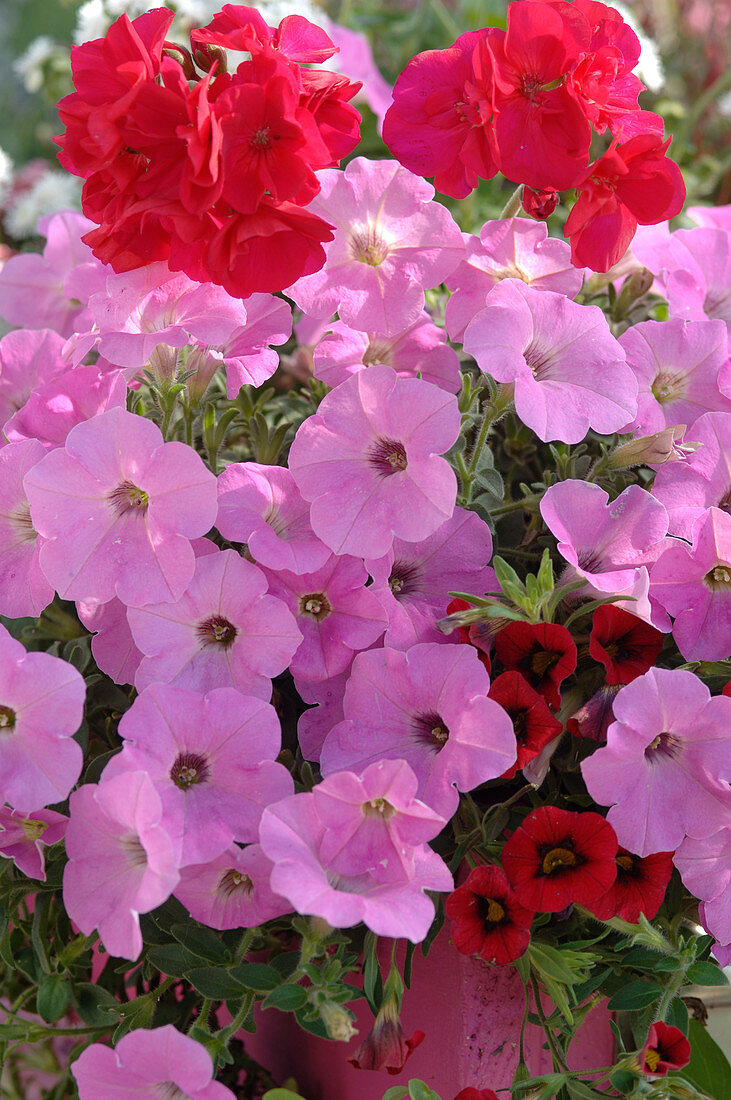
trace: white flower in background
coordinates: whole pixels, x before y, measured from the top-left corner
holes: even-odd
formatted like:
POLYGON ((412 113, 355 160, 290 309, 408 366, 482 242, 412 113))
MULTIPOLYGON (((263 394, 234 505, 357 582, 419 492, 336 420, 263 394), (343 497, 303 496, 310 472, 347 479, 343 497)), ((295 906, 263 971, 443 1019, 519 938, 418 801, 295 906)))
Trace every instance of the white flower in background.
POLYGON ((612 1, 612 5, 637 35, 641 48, 641 55, 635 71, 650 91, 657 92, 664 86, 665 78, 663 67, 657 44, 645 34, 635 14, 624 3, 612 1))
POLYGON ((80 208, 81 180, 63 171, 51 169, 38 178, 32 186, 9 201, 5 212, 4 226, 10 236, 16 239, 23 239, 35 235, 39 217, 66 208, 80 208))
POLYGON ((0 147, 0 207, 4 204, 5 198, 12 182, 13 170, 13 161, 4 150, 0 147))
POLYGON ((20 77, 27 91, 32 94, 40 90, 45 81, 44 65, 59 52, 59 47, 48 35, 41 35, 32 41, 24 53, 13 62, 13 69, 20 77))

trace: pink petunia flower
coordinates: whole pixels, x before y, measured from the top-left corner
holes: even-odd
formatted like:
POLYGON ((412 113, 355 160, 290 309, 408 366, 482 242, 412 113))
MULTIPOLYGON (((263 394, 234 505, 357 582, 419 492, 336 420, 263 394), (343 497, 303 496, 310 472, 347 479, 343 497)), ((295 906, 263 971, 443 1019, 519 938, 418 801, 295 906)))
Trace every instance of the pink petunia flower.
POLYGON ((693 424, 692 440, 702 445, 683 462, 667 464, 658 469, 653 485, 653 493, 664 505, 668 513, 670 534, 682 537, 690 541, 693 521, 709 507, 716 507, 728 511, 731 506, 731 413, 706 413, 693 424))
POLYGON ((151 911, 167 899, 177 884, 179 877, 171 839, 161 825, 162 804, 151 779, 143 770, 124 774, 98 785, 85 784, 73 793, 70 800, 70 818, 66 834, 66 849, 70 860, 64 871, 63 896, 68 915, 86 936, 96 928, 108 954, 136 960, 143 947, 138 914, 151 911))
POLYGON ((28 439, 40 440, 46 450, 63 446, 70 430, 79 423, 89 420, 111 408, 126 408, 127 385, 122 371, 101 370, 95 365, 78 367, 54 378, 35 389, 26 402, 6 423, 3 430, 6 437, 10 442, 28 439))
POLYGON ((345 720, 334 727, 323 745, 320 762, 324 776, 343 769, 362 769, 382 759, 404 759, 419 779, 417 796, 444 817, 451 817, 458 805, 458 791, 470 790, 487 780, 501 775, 515 763, 517 752, 512 722, 500 705, 487 698, 490 678, 472 647, 424 643, 404 652, 385 647, 357 655, 345 692, 344 707, 345 720))
POLYGON ((49 330, 19 330, 8 333, 0 339, 0 429, 21 408, 25 405, 33 391, 56 376, 68 370, 70 365, 62 356, 63 340, 57 333, 49 330))
POLYGON ((327 830, 320 849, 321 857, 336 873, 350 875, 370 871, 382 882, 403 881, 414 873, 414 855, 421 844, 437 835, 446 824, 446 820, 416 798, 418 779, 404 760, 381 760, 366 768, 360 776, 344 771, 332 773, 312 790, 317 815, 327 830))
POLYGON ((445 207, 433 201, 434 188, 393 161, 357 157, 343 171, 332 169, 317 173, 322 189, 307 208, 336 227, 333 242, 325 245, 326 261, 322 270, 300 279, 286 291, 301 309, 312 316, 327 317, 338 311, 341 320, 352 328, 391 336, 403 331, 416 321, 424 306, 424 290, 439 285, 456 266, 465 252, 460 230, 445 207))
POLYGON ((204 692, 221 687, 233 687, 245 694, 269 700, 271 692, 270 678, 285 670, 300 643, 302 636, 289 610, 281 601, 267 594, 267 581, 260 569, 241 558, 231 549, 197 558, 192 583, 177 602, 153 604, 127 611, 134 642, 144 655, 135 678, 135 684, 139 691, 157 681, 204 692))
POLYGON ((641 856, 655 852, 675 850, 686 836, 702 839, 712 835, 728 822, 731 809, 731 794, 727 780, 731 775, 731 745, 727 736, 731 717, 731 699, 723 696, 711 697, 708 688, 692 672, 653 668, 620 690, 613 703, 615 721, 608 727, 607 744, 582 763, 581 771, 590 794, 599 804, 611 806, 607 819, 615 830, 620 845, 641 856))
POLYGON ((731 655, 731 515, 717 508, 709 508, 693 522, 691 548, 672 539, 650 571, 650 593, 674 618, 673 635, 681 653, 686 660, 724 660, 731 655))
POLYGON ((275 804, 264 811, 260 827, 261 847, 274 864, 271 875, 271 889, 288 899, 298 913, 319 915, 334 927, 348 927, 362 922, 379 936, 402 937, 418 943, 424 938, 434 917, 434 905, 424 890, 448 891, 452 889, 452 877, 442 859, 424 844, 414 852, 413 871, 409 877, 393 883, 383 883, 369 870, 356 875, 341 875, 332 869, 322 855, 322 848, 330 831, 319 818, 313 793, 301 793, 275 804))
POLYGON ((218 476, 218 514, 216 526, 225 539, 247 544, 249 552, 256 562, 273 570, 286 570, 296 573, 312 573, 323 567, 330 556, 330 550, 315 535, 309 521, 310 506, 301 495, 290 471, 282 467, 248 462, 231 464, 218 476))
POLYGON ((26 473, 44 457, 46 449, 36 440, 25 440, 0 449, 0 613, 11 618, 26 616, 37 617, 52 600, 54 592, 41 570, 38 559, 40 546, 38 535, 31 523, 29 506, 23 482, 26 473))
POLYGON ((272 891, 269 885, 272 864, 258 844, 251 844, 242 849, 235 844, 207 863, 186 866, 181 869, 180 881, 174 892, 195 920, 219 930, 235 928, 254 927, 274 918, 292 912, 290 903, 272 891))
POLYGON ((216 479, 193 449, 179 442, 164 443, 160 429, 151 421, 116 407, 72 428, 64 448, 52 451, 25 476, 33 526, 46 538, 39 561, 46 576, 63 598, 104 603, 116 595, 129 607, 179 597, 192 579, 195 557, 189 541, 206 533, 214 523, 217 509, 216 479))
POLYGON ((451 393, 459 392, 461 381, 458 355, 447 343, 445 333, 433 323, 426 312, 422 312, 416 321, 405 330, 390 337, 354 330, 340 322, 334 322, 315 348, 313 356, 313 375, 333 388, 353 375, 378 363, 391 367, 400 378, 418 377, 451 393))
POLYGON ((97 1042, 88 1046, 71 1067, 78 1086, 80 1100, 125 1100, 129 1097, 175 1100, 234 1100, 234 1093, 227 1087, 212 1080, 214 1072, 212 1060, 205 1047, 168 1024, 157 1028, 131 1031, 120 1039, 114 1050, 97 1042))
POLYGON ((225 367, 228 398, 234 399, 243 385, 260 386, 275 373, 279 362, 278 353, 271 347, 285 344, 292 332, 292 315, 290 305, 271 294, 254 293, 246 299, 246 323, 233 329, 226 339, 211 346, 199 341, 200 346, 192 349, 186 360, 186 370, 195 369, 210 377, 219 366, 225 367))
MULTIPOLYGON (((639 436, 654 433, 670 425, 685 424, 689 429, 702 414, 709 412, 731 412, 731 400, 723 395, 719 388, 719 374, 728 358, 726 326, 720 321, 704 320, 698 321, 671 320, 662 322, 650 321, 642 322, 628 329, 618 340, 626 352, 628 365, 636 376, 639 386, 637 417, 623 429, 639 436)), ((689 430, 688 439, 695 439, 693 431, 689 430)))
POLYGON ((383 558, 365 563, 373 579, 372 591, 379 597, 388 616, 388 624, 383 644, 398 649, 406 649, 419 642, 445 642, 449 639, 436 628, 436 620, 446 616, 452 590, 480 595, 496 586, 494 571, 486 566, 492 554, 492 539, 488 526, 473 512, 456 507, 454 514, 439 527, 436 532, 420 542, 407 542, 395 538, 393 546, 383 558))
POLYGON ((181 272, 171 272, 166 262, 161 261, 120 273, 109 272, 104 289, 90 296, 88 304, 94 323, 93 329, 71 341, 76 362, 97 342, 100 354, 118 367, 139 368, 146 364, 159 344, 179 349, 192 342, 217 345, 230 338, 232 332, 246 323, 247 311, 241 300, 230 296, 223 288, 212 283, 197 283, 181 272))
POLYGON ((293 793, 293 782, 287 769, 274 761, 281 747, 281 730, 275 710, 267 703, 226 687, 203 694, 156 682, 138 696, 119 722, 119 734, 124 740, 123 751, 112 758, 103 771, 101 783, 130 772, 146 771, 163 803, 160 823, 170 836, 178 867, 209 861, 227 849, 234 840, 243 842, 257 840, 259 819, 264 806, 293 793))
MULTIPOLYGON (((329 679, 315 682, 295 679, 295 685, 304 702, 312 705, 299 717, 297 729, 299 745, 305 759, 315 761, 319 760, 322 746, 331 729, 344 718, 343 703, 345 688, 351 673, 352 661, 345 671, 329 679)), ((353 650, 352 655, 353 659, 357 656, 353 650)))
POLYGON ((731 942, 731 908, 727 902, 731 888, 731 826, 726 826, 710 836, 700 840, 687 836, 675 853, 674 861, 684 883, 696 898, 703 900, 703 925, 723 944, 731 942))
POLYGON ((85 305, 68 285, 69 277, 82 265, 102 266, 81 238, 83 233, 94 228, 94 224, 76 210, 62 210, 39 219, 38 233, 48 238, 42 255, 30 252, 21 253, 11 257, 0 270, 0 315, 12 325, 32 329, 51 329, 63 337, 69 337, 77 328, 85 328, 92 322, 85 305))
POLYGON ((332 678, 345 670, 351 663, 354 651, 367 649, 381 636, 387 624, 387 616, 377 596, 367 586, 368 574, 363 562, 353 557, 332 555, 325 565, 315 573, 296 574, 281 570, 277 572, 266 570, 270 593, 286 604, 295 617, 304 639, 290 662, 291 673, 301 681, 320 681, 332 678))
POLYGON ((321 402, 317 413, 301 425, 290 450, 289 465, 301 494, 312 503, 310 519, 315 533, 336 553, 375 558, 386 554, 396 537, 415 542, 430 536, 453 513, 457 488, 455 474, 441 455, 455 442, 461 425, 456 397, 416 379, 398 379, 390 368, 378 365, 359 373, 336 388, 321 402))
POLYGON ((633 251, 638 260, 656 275, 659 287, 668 299, 670 317, 690 320, 721 319, 731 326, 731 233, 712 227, 701 227, 688 230, 678 230, 664 237, 651 238, 633 243, 633 251))
POLYGON ((81 773, 83 758, 81 747, 73 738, 82 721, 86 686, 81 674, 69 663, 44 652, 26 652, 25 648, 0 625, 0 800, 25 814, 65 799, 81 773))
POLYGON ((663 548, 667 529, 667 513, 659 501, 637 485, 631 485, 610 503, 607 493, 595 484, 568 478, 548 488, 540 503, 540 511, 545 523, 558 540, 558 550, 569 563, 567 579, 582 578, 588 583, 579 593, 601 598, 607 595, 624 595, 625 601, 620 606, 662 630, 669 630, 669 622, 662 612, 650 606, 648 566, 654 562, 663 548))
POLYGON ((516 413, 544 441, 581 442, 590 427, 603 434, 619 431, 637 412, 637 381, 625 361, 625 352, 611 333, 605 317, 599 307, 580 305, 553 291, 539 291, 515 279, 504 280, 490 292, 486 304, 466 327, 463 340, 465 350, 474 356, 479 366, 501 383, 514 382, 516 413))
POLYGON ((51 810, 37 810, 27 815, 3 806, 0 809, 0 855, 7 859, 12 859, 23 874, 42 881, 46 881, 44 848, 57 843, 62 840, 65 834, 68 817, 51 810))
POLYGON ((550 236, 545 224, 516 217, 485 222, 478 237, 465 234, 466 256, 445 281, 452 293, 446 306, 445 319, 447 330, 453 340, 461 341, 468 324, 485 305, 490 292, 504 279, 518 279, 537 290, 549 290, 573 299, 582 287, 583 270, 572 265, 569 244, 550 236))

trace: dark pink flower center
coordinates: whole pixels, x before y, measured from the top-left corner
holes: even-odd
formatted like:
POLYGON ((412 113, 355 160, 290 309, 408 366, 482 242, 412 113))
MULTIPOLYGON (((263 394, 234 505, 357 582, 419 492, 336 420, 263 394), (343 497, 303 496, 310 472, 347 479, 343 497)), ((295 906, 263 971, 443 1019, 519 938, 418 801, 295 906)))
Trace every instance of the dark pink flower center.
POLYGON ((178 755, 170 770, 170 778, 180 789, 187 790, 192 786, 207 781, 210 771, 207 759, 203 754, 187 752, 178 755))
POLYGON ((395 561, 391 570, 388 581, 389 586, 396 599, 405 597, 419 590, 420 571, 417 564, 395 561))
POLYGON ((449 728, 440 715, 435 712, 427 712, 423 714, 414 716, 412 722, 418 741, 426 745, 435 752, 441 751, 449 737, 449 728))
POLYGON ((229 898, 238 894, 249 896, 253 893, 254 885, 250 877, 246 874, 232 867, 224 873, 220 878, 217 890, 218 895, 223 898, 229 898))
POLYGON ((361 811, 364 817, 371 818, 379 818, 385 821, 389 820, 396 812, 395 808, 388 800, 379 797, 361 804, 361 811))
POLYGON ((663 759, 672 759, 678 756, 682 741, 669 732, 663 731, 656 736, 646 748, 644 754, 646 759, 653 762, 663 759))
POLYGON ((681 399, 687 395, 688 385, 688 376, 682 372, 669 370, 660 370, 652 382, 651 389, 654 397, 661 404, 681 399))
POLYGON ((156 1094, 159 1096, 160 1100, 192 1100, 189 1094, 183 1091, 172 1081, 158 1083, 155 1087, 156 1094))
POLYGON ((379 437, 371 447, 368 453, 368 461, 381 477, 385 477, 406 470, 408 463, 405 448, 400 441, 379 437))
POLYGON ((137 834, 132 833, 120 839, 120 845, 130 867, 140 867, 146 865, 147 861, 147 854, 145 849, 137 834))
POLYGON ((391 366, 393 362, 393 344, 387 341, 371 338, 362 356, 362 361, 364 365, 368 366, 376 364, 382 364, 391 366))
POLYGON ((140 489, 129 480, 125 480, 108 494, 107 499, 114 512, 119 516, 125 515, 129 513, 145 514, 148 508, 149 500, 147 493, 140 489))
POLYGON ((299 614, 309 616, 317 621, 321 621, 331 613, 332 608, 324 592, 319 592, 301 595, 299 599, 299 614))
POLYGON ((196 633, 203 646, 212 645, 220 645, 226 648, 233 644, 238 632, 235 626, 228 620, 221 616, 214 616, 200 623, 196 628, 196 633))
POLYGON ((16 534, 20 542, 35 542, 37 538, 37 533, 33 527, 30 515, 30 508, 28 503, 23 501, 14 512, 10 513, 9 518, 10 523, 16 534))
POLYGON ((16 721, 16 712, 11 708, 4 706, 0 706, 0 734, 9 732, 15 727, 16 721))

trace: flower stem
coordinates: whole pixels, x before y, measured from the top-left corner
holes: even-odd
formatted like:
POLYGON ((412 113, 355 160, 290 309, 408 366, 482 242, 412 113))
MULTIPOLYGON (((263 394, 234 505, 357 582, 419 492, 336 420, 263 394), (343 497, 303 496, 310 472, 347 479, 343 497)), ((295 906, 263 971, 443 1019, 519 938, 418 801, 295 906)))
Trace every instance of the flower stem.
POLYGON ((516 216, 518 212, 521 208, 523 191, 523 185, 519 184, 509 199, 499 216, 500 219, 506 219, 516 216))

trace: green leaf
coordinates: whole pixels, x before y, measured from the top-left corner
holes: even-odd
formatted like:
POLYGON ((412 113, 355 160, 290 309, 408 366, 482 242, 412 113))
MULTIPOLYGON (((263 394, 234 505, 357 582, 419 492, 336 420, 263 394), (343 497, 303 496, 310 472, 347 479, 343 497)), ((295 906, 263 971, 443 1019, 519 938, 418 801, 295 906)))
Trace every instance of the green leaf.
POLYGON ((199 925, 189 924, 173 924, 170 931, 177 941, 183 945, 186 949, 203 960, 215 963, 226 963, 231 961, 231 954, 213 930, 199 925))
POLYGON ((291 1090, 284 1088, 275 1088, 266 1092, 262 1098, 262 1100, 303 1100, 300 1094, 292 1092, 291 1090))
POLYGON ((609 1077, 610 1082, 616 1091, 626 1094, 631 1093, 637 1082, 637 1077, 628 1071, 624 1070, 618 1070, 609 1077))
POLYGON ((682 1070, 682 1074, 702 1091, 717 1100, 728 1100, 728 1086, 731 1079, 731 1065, 722 1050, 704 1027, 696 1019, 689 1022, 689 1037, 691 1045, 691 1060, 682 1070))
POLYGON ((601 1100, 606 1095, 593 1088, 586 1083, 576 1079, 568 1079, 566 1082, 566 1087, 573 1100, 601 1100))
POLYGON ((120 1015, 119 1008, 119 1003, 114 996, 102 987, 91 983, 79 983, 74 986, 73 994, 77 1012, 83 1022, 90 1026, 97 1026, 108 1024, 111 1030, 120 1015))
POLYGON ((687 977, 689 981, 696 985, 703 986, 708 986, 729 985, 728 979, 724 972, 716 965, 709 961, 699 961, 692 964, 687 971, 687 977))
POLYGON ((388 1089, 383 1095, 382 1100, 408 1100, 408 1094, 404 1090, 406 1086, 395 1085, 388 1089))
POLYGON ((61 975, 53 974, 45 976, 40 983, 36 999, 36 1005, 39 1015, 49 1024, 56 1023, 66 1012, 70 998, 70 988, 68 983, 61 975))
POLYGON ((653 983, 642 981, 628 983, 608 1000, 607 1008, 611 1011, 634 1011, 645 1008, 661 997, 663 991, 661 987, 653 983))
POLYGON ((301 986, 293 984, 286 984, 275 989, 263 1000, 262 1009, 273 1007, 286 1012, 293 1012, 303 1008, 308 1002, 306 990, 301 986))
POLYGON ((374 933, 369 931, 366 935, 364 942, 364 964, 363 973, 364 977, 363 988, 371 1010, 375 1013, 380 1006, 383 994, 383 986, 379 960, 377 954, 377 946, 378 938, 374 933))
POLYGON ((250 963, 231 968, 229 972, 237 981, 246 988, 258 992, 268 992, 281 985, 282 975, 272 966, 261 964, 250 963))
POLYGON ((188 971, 185 976, 204 997, 216 1000, 224 1000, 228 998, 240 997, 242 993, 242 983, 236 980, 233 974, 222 968, 212 967, 197 967, 188 971))
POLYGON ((300 959, 300 951, 289 951, 276 956, 270 960, 269 966, 275 969, 282 976, 287 978, 293 973, 297 966, 300 959))
POLYGON ((148 953, 147 957, 151 965, 167 976, 180 978, 191 969, 199 965, 199 959, 185 949, 182 945, 169 943, 165 945, 153 947, 148 953))
POLYGON ((409 1081, 408 1087, 410 1100, 440 1100, 439 1095, 428 1087, 424 1082, 418 1079, 414 1079, 409 1081))

